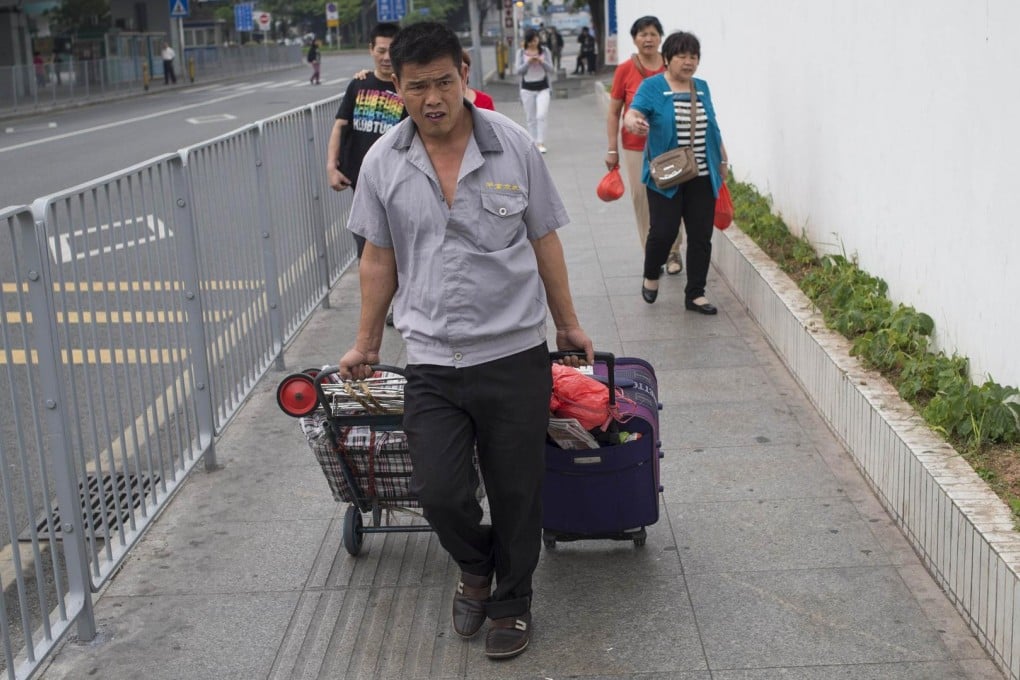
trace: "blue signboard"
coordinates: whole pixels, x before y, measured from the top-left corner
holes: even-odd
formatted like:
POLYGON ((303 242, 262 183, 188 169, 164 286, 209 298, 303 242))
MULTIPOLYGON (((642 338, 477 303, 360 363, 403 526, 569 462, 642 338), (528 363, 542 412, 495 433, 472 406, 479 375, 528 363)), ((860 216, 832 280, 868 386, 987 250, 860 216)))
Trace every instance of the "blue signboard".
POLYGON ((174 18, 183 17, 187 17, 190 15, 189 6, 189 0, 169 0, 170 16, 174 18))
POLYGON ((247 3, 240 3, 234 6, 235 28, 238 32, 254 32, 254 22, 253 13, 254 3, 249 2, 247 3))
POLYGON ((407 12, 406 5, 406 0, 377 0, 377 18, 379 22, 399 22, 407 12))

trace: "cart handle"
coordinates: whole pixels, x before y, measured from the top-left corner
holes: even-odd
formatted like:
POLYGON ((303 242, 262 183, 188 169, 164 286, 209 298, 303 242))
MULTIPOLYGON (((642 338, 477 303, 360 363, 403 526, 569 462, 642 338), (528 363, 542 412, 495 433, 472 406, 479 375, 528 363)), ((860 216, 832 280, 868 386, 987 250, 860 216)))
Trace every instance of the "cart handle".
MULTIPOLYGON (((615 380, 615 355, 610 352, 595 351, 594 356, 596 362, 603 362, 607 365, 609 397, 609 406, 612 407, 616 405, 615 380)), ((550 353, 550 360, 555 361, 567 357, 578 357, 585 360, 586 356, 583 351, 555 351, 550 353)))
MULTIPOLYGON (((339 366, 327 366, 318 372, 315 378, 316 389, 318 390, 324 378, 339 373, 339 366)), ((405 369, 400 367, 384 364, 373 364, 371 367, 373 371, 384 371, 393 373, 401 376, 405 376, 405 369)))

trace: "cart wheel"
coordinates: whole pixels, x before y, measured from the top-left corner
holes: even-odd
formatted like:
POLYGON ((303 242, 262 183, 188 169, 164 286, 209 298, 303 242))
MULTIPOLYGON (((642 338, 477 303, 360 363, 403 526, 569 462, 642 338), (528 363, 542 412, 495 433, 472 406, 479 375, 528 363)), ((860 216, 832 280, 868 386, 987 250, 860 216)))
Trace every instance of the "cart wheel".
POLYGON ((345 514, 343 529, 343 539, 344 547, 351 556, 357 556, 360 552, 363 543, 362 522, 362 514, 355 505, 349 505, 345 514))
POLYGON ((277 403, 286 414, 297 418, 306 416, 312 413, 318 406, 318 400, 315 392, 313 378, 305 373, 297 373, 286 376, 280 383, 277 389, 277 403))
POLYGON ((301 372, 313 378, 317 377, 318 373, 320 372, 320 368, 316 368, 307 368, 302 370, 301 372))

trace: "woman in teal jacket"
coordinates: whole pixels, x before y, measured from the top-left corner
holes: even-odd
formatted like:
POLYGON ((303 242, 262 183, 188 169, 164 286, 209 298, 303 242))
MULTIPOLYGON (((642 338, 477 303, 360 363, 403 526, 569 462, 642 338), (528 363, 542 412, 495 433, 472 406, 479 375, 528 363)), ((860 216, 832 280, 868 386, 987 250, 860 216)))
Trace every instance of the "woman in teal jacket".
POLYGON ((685 297, 685 309, 711 315, 718 312, 705 296, 706 279, 711 257, 711 243, 716 196, 724 180, 728 162, 707 82, 693 77, 700 62, 700 43, 695 35, 684 32, 675 32, 666 38, 661 48, 667 71, 643 80, 624 118, 624 125, 631 133, 648 136, 642 176, 648 196, 650 219, 650 230, 646 244, 642 298, 652 304, 657 298, 660 273, 683 220, 688 238, 685 297), (692 87, 696 93, 696 121, 693 146, 699 169, 699 176, 670 189, 659 189, 650 177, 649 159, 674 148, 688 145, 690 138, 690 112, 692 87))

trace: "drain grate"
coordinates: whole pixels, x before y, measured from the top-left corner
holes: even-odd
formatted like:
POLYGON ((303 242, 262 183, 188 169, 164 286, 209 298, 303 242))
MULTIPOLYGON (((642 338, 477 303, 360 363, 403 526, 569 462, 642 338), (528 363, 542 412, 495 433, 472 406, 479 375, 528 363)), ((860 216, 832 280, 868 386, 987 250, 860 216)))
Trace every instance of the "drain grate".
MULTIPOLYGON (((117 473, 100 475, 89 473, 84 481, 79 483, 80 509, 86 532, 93 526, 97 538, 115 532, 123 525, 127 525, 133 512, 143 503, 145 498, 160 481, 159 475, 117 473)), ((50 537, 50 526, 54 527, 54 539, 61 540, 63 531, 62 526, 61 511, 54 500, 52 514, 52 524, 48 523, 46 514, 42 513, 35 521, 34 526, 40 539, 50 537)), ((19 535, 19 541, 27 542, 32 540, 32 531, 30 526, 19 535)))

